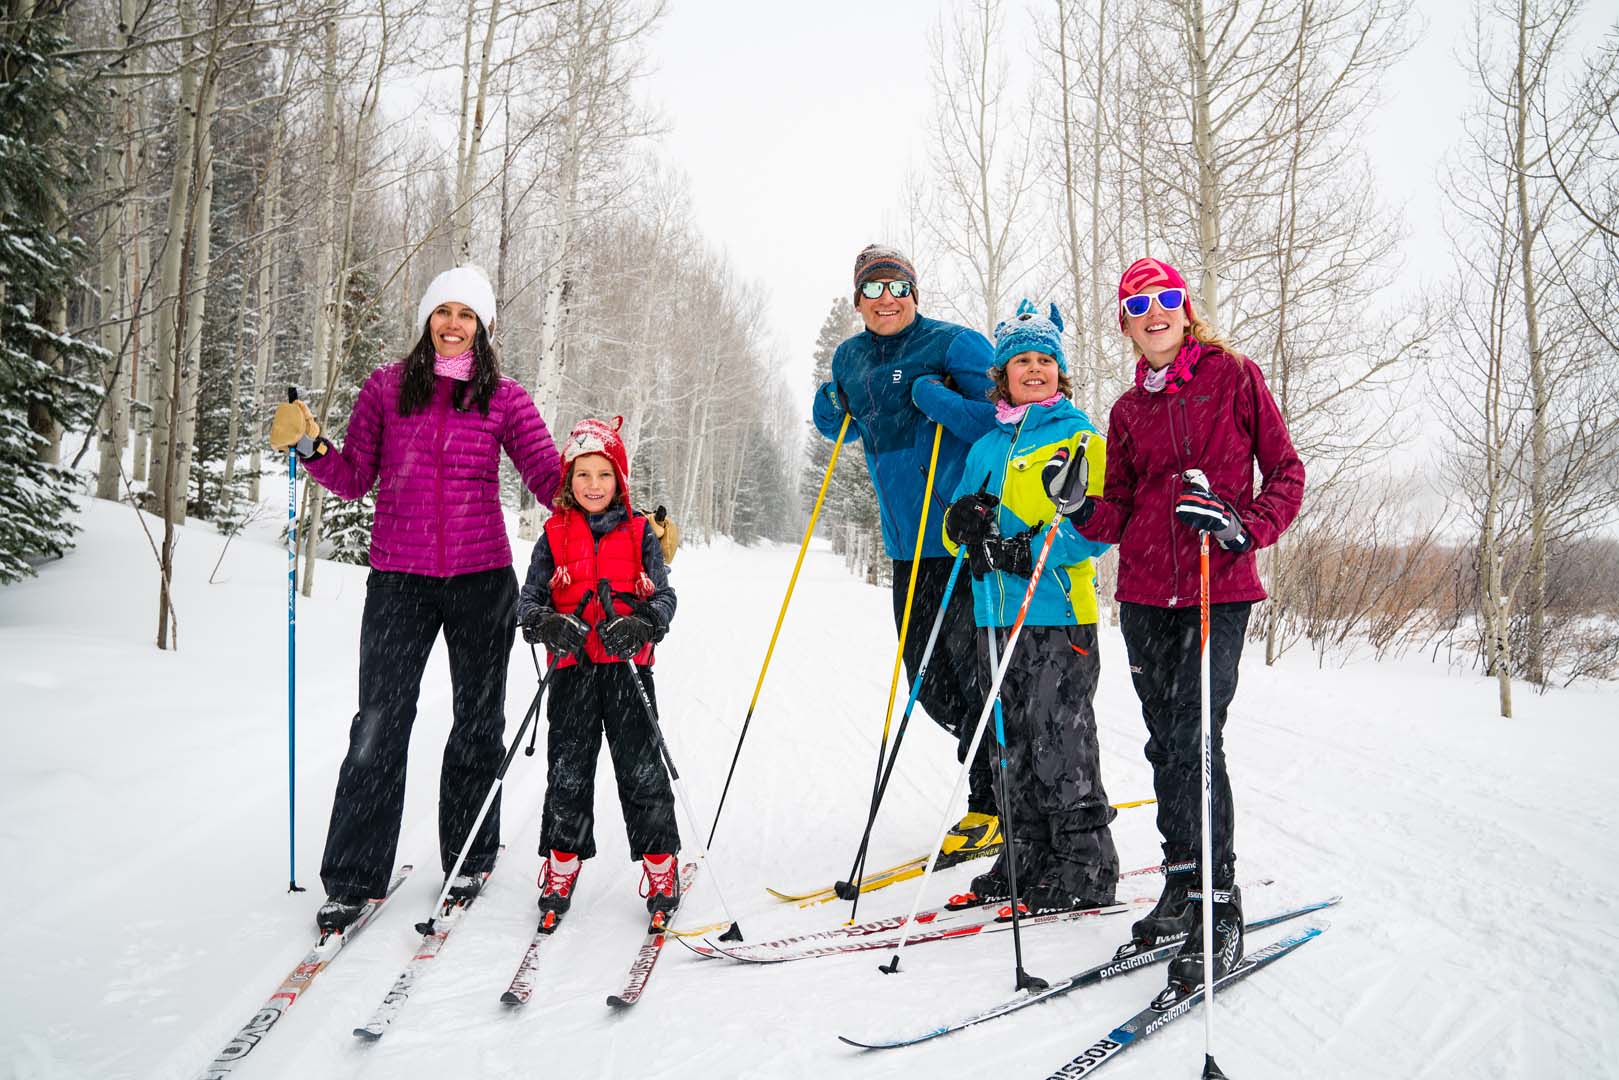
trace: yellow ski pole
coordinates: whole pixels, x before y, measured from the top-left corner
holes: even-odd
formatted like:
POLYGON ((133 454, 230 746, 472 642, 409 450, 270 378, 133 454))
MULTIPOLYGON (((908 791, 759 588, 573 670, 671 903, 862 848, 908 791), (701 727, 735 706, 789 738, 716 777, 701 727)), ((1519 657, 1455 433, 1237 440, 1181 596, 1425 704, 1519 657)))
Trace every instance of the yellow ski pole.
POLYGON ((707 841, 707 846, 712 846, 717 827, 751 721, 759 699, 765 677, 809 543, 812 537, 852 416, 845 410, 844 418, 833 444, 833 449, 794 566, 737 743, 707 841))

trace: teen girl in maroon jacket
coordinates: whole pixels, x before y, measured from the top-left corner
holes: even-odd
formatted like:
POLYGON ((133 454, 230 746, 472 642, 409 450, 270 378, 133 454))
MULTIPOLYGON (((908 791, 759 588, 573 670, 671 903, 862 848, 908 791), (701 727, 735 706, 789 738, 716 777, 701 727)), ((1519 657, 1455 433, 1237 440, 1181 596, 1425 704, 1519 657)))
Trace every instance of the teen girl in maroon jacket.
POLYGON ((1203 982, 1198 853, 1201 848, 1199 530, 1211 533, 1210 631, 1213 812, 1212 836, 1217 978, 1242 956, 1242 902, 1234 881, 1233 806, 1221 739, 1252 606, 1266 596, 1258 577, 1254 551, 1275 542, 1298 513, 1304 489, 1304 469, 1258 365, 1231 350, 1194 312, 1184 279, 1172 266, 1146 257, 1127 268, 1118 287, 1120 327, 1138 351, 1135 385, 1118 399, 1110 413, 1105 481, 1101 499, 1086 497, 1081 461, 1048 477, 1053 499, 1087 539, 1117 544, 1120 624, 1149 736, 1144 751, 1153 768, 1164 854, 1165 889, 1155 909, 1132 927, 1135 938, 1146 941, 1188 931, 1187 942, 1171 967, 1170 982, 1185 986, 1203 982), (1186 484, 1182 475, 1195 468, 1207 476, 1207 489, 1186 484))

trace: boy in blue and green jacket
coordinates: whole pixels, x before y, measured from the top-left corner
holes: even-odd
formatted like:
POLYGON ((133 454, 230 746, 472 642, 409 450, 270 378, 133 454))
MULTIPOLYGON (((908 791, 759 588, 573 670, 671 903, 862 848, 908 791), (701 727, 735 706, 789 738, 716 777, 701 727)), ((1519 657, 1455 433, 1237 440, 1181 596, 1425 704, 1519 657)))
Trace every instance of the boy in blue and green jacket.
MULTIPOLYGON (((1005 788, 1010 804, 1000 806, 1002 828, 1014 841, 1021 898, 1033 914, 1113 903, 1119 865, 1109 826, 1114 817, 1101 780, 1096 722, 1092 704, 1099 673, 1094 561, 1110 545, 1086 540, 1070 522, 1061 520, 1000 690, 1007 744, 1005 788)), ((944 524, 947 546, 965 545, 973 580, 975 622, 985 630, 979 641, 980 684, 988 688, 993 678, 987 635, 994 632, 999 655, 1021 607, 1048 525, 1057 515, 1040 475, 1043 466, 1060 446, 1076 454, 1082 441, 1090 488, 1099 493, 1105 470, 1105 440, 1073 401, 1061 340, 1062 321, 1055 304, 1044 317, 1025 299, 1014 318, 997 325, 992 395, 997 425, 973 444, 944 524)), ((991 870, 973 880, 972 890, 983 902, 1011 897, 1005 850, 991 870)))

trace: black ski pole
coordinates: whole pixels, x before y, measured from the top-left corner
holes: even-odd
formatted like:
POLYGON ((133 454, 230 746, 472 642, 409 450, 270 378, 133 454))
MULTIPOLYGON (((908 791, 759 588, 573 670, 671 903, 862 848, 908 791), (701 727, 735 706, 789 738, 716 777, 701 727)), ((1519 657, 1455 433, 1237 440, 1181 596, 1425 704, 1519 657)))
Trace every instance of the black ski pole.
MULTIPOLYGON (((893 745, 881 769, 879 782, 875 789, 867 820, 848 880, 835 883, 834 892, 839 898, 853 903, 849 917, 850 924, 856 918, 870 840, 876 817, 887 788, 908 723, 917 702, 959 574, 965 552, 965 546, 959 546, 908 699, 893 745)), ((948 508, 938 493, 930 488, 930 493, 940 506, 941 519, 948 508)), ((978 493, 985 493, 991 476, 987 473, 978 493)))
MULTIPOLYGON (((1011 894, 1011 911, 1016 974, 1016 989, 1040 991, 1048 988, 1049 984, 1043 979, 1028 974, 1023 965, 1020 924, 1020 890, 1018 878, 1018 856, 1014 832, 1013 808, 1009 797, 1006 775, 1009 767, 1006 760, 1007 748, 1001 698, 997 687, 994 708, 995 729, 997 748, 996 763, 996 775, 1004 841, 1003 856, 1006 862, 1011 894)), ((998 667, 997 645, 994 626, 985 626, 991 672, 998 667)))
POLYGON ((505 775, 523 741, 524 734, 530 722, 537 723, 543 696, 551 679, 558 667, 559 658, 548 665, 522 722, 484 800, 433 909, 434 914, 424 921, 416 924, 417 931, 425 935, 433 933, 437 915, 443 908, 452 884, 459 872, 497 793, 500 789, 505 775))
POLYGON ((671 782, 692 829, 700 860, 709 866, 709 871, 726 917, 731 925, 720 937, 722 941, 739 942, 744 939, 739 923, 732 916, 717 874, 714 873, 708 848, 701 838, 701 830, 686 793, 684 784, 668 749, 655 708, 640 677, 639 669, 633 659, 626 657, 625 661, 649 721, 659 752, 671 778, 671 782))

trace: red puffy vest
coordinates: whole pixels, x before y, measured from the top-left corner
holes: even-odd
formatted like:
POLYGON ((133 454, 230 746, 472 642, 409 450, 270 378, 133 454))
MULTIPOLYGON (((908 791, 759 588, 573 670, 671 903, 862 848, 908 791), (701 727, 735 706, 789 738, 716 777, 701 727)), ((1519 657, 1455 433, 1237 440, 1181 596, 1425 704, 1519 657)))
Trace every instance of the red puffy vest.
MULTIPOLYGON (((591 629, 585 645, 585 654, 595 663, 620 662, 619 658, 606 653, 595 628, 603 621, 603 613, 596 595, 597 583, 605 578, 615 593, 637 594, 644 575, 642 548, 646 519, 635 513, 597 541, 584 514, 571 507, 558 512, 545 521, 544 532, 556 567, 551 580, 553 605, 558 613, 575 614, 586 595, 591 597, 580 616, 591 629)), ((632 658, 638 666, 649 667, 653 664, 654 647, 649 643, 632 658)), ((614 596, 614 614, 624 614, 634 610, 629 603, 614 596)), ((561 668, 577 663, 575 653, 554 661, 561 668)))

